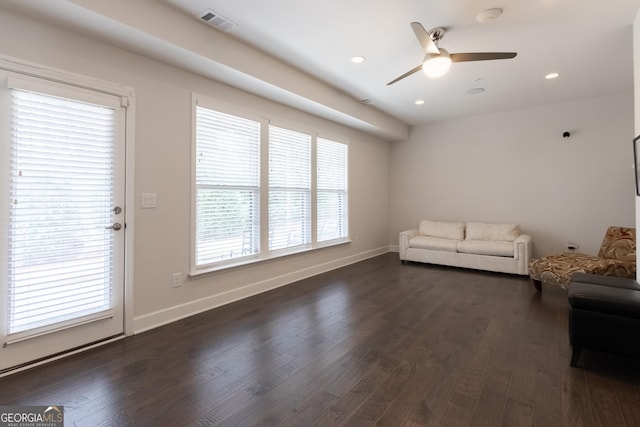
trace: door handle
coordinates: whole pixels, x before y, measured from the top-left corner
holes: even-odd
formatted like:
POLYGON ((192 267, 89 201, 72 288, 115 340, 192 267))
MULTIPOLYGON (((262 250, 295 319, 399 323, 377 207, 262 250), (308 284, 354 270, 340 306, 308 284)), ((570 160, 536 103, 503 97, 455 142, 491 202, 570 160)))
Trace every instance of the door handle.
POLYGON ((105 227, 105 229, 112 229, 116 231, 120 230, 122 227, 123 226, 119 223, 115 223, 110 226, 105 227))

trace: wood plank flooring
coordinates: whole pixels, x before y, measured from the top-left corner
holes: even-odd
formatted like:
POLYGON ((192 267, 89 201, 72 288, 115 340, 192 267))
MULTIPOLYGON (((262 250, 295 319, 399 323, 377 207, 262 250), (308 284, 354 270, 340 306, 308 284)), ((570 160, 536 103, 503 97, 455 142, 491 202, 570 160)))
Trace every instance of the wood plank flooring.
POLYGON ((640 369, 638 361, 585 351, 579 368, 569 367, 566 291, 547 285, 539 295, 524 277, 412 263, 400 264, 397 254, 391 253, 321 275, 71 357, 0 379, 0 405, 64 405, 67 426, 406 426, 640 426, 640 369))

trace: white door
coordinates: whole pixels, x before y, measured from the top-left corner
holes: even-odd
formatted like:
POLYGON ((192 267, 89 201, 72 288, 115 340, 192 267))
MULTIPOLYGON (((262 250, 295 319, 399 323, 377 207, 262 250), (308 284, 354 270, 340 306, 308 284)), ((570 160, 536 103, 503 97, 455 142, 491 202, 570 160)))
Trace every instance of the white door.
POLYGON ((79 347, 123 334, 125 219, 125 148, 126 102, 119 96, 0 70, 0 135, 2 139, 0 189, 3 202, 0 220, 0 372, 79 347))

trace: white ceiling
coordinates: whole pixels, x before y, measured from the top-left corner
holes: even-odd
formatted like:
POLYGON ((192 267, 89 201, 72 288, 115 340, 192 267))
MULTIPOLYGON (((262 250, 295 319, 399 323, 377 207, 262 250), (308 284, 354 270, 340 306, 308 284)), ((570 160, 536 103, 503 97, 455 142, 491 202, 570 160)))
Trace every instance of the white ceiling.
MULTIPOLYGON (((640 0, 516 0, 499 2, 488 0, 246 0, 54 0, 46 1, 2 0, 0 6, 103 39, 225 82, 341 122, 362 122, 361 127, 381 128, 379 116, 366 121, 357 100, 370 99, 372 107, 409 125, 555 103, 633 90, 632 23, 640 5, 640 0), (423 54, 409 24, 417 20, 427 29, 443 27, 448 29, 440 45, 451 52, 512 51, 519 53, 515 59, 454 64, 447 75, 434 80, 419 72, 389 87, 386 83, 420 64, 423 54), (234 65, 213 59, 220 33, 196 18, 204 9, 210 9, 238 25, 223 36, 242 41, 231 48, 241 51, 234 65), (288 76, 260 83, 260 67, 271 67, 268 57, 273 57, 315 78, 304 83, 288 76), (315 79, 326 83, 326 93, 334 88, 346 98, 324 104, 314 83, 315 79), (480 23, 475 20, 479 11, 500 6, 505 12, 494 22, 480 23), (349 60, 354 55, 366 56, 366 61, 358 66, 349 60), (552 71, 561 73, 560 78, 549 82, 543 76, 552 71), (485 92, 471 96, 465 92, 475 87, 483 87, 485 92), (209 53, 191 52, 209 44, 213 45, 209 53), (242 48, 246 43, 265 54, 242 48), (425 105, 415 106, 415 99, 424 99, 425 105), (175 30, 166 20, 174 20, 175 30)), ((392 129, 393 138, 401 139, 405 131, 392 129)))
POLYGON ((374 106, 411 125, 437 120, 555 103, 632 89, 632 42, 631 25, 640 5, 639 0, 515 0, 511 1, 479 0, 348 0, 328 0, 310 1, 288 0, 161 0, 192 17, 208 8, 237 24, 229 34, 332 85, 358 99, 371 99, 374 106), (427 30, 442 26, 448 29, 440 45, 451 52, 510 51, 519 53, 515 59, 454 64, 448 74, 438 79, 430 79, 422 73, 417 73, 391 86, 385 84, 420 64, 424 55, 409 25, 411 21, 420 21, 427 30), (504 13, 492 23, 478 23, 475 17, 478 13, 491 7, 501 7, 504 13), (353 55, 365 55, 366 61, 358 66, 349 61, 353 55), (546 81, 543 76, 552 71, 562 73, 556 81, 546 81), (466 92, 477 86, 486 89, 482 94, 470 95, 466 92), (425 104, 417 108, 413 101, 424 98, 425 104))

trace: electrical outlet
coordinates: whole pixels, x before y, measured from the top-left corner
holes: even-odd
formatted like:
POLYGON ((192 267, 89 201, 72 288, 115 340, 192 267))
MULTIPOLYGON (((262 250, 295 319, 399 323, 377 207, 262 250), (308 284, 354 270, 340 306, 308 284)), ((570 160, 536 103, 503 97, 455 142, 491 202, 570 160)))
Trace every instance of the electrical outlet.
POLYGON ((181 273, 173 273, 173 277, 172 286, 174 288, 181 287, 182 283, 182 277, 181 273))

